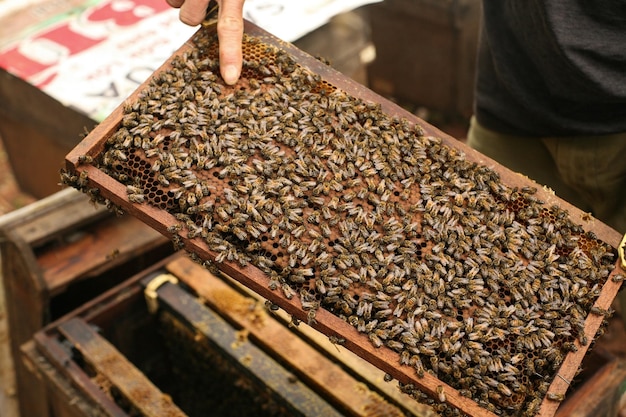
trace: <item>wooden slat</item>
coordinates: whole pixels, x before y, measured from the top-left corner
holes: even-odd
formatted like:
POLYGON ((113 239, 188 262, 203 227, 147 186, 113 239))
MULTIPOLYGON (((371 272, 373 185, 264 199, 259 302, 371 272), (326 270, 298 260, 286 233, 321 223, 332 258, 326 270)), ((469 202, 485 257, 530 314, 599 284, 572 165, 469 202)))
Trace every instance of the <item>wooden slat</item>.
MULTIPOLYGON (((38 262, 43 271, 43 276, 51 294, 59 292, 67 285, 78 279, 84 278, 87 273, 93 276, 98 275, 98 270, 105 270, 134 258, 155 248, 162 245, 170 245, 169 241, 160 234, 131 216, 112 217, 97 224, 93 227, 82 231, 77 240, 58 248, 41 253, 38 257, 38 262)), ((62 212, 64 216, 68 217, 68 212, 62 212)))
MULTIPOLYGON (((106 415, 111 416, 127 417, 125 413, 109 398, 104 395, 96 396, 88 396, 76 386, 76 380, 70 380, 67 376, 67 366, 59 368, 39 351, 33 339, 21 346, 22 354, 21 358, 34 377, 45 382, 48 400, 49 404, 43 401, 36 401, 46 410, 36 416, 51 415, 58 417, 65 417, 104 416, 103 408, 107 410, 106 415)), ((93 387, 92 393, 100 392, 89 380, 85 378, 93 387)), ((51 343, 58 347, 57 341, 51 343)), ((74 368, 79 373, 80 369, 74 368)), ((31 400, 35 398, 30 396, 31 400)))
MULTIPOLYGON (((332 343, 325 335, 305 324, 301 323, 296 331, 324 352, 324 356, 331 358, 349 368, 351 372, 358 374, 359 378, 367 384, 376 388, 395 403, 415 416, 428 417, 435 412, 429 407, 419 403, 399 389, 396 381, 384 381, 385 372, 374 366, 346 348, 341 344, 332 343)), ((165 265, 166 269, 174 274, 199 293, 200 297, 207 298, 207 292, 211 292, 214 287, 213 280, 215 276, 190 260, 181 257, 165 265), (212 282, 210 284, 203 281, 212 282)), ((232 285, 238 285, 241 290, 256 300, 264 300, 258 294, 236 281, 232 281, 232 285)), ((274 311, 274 316, 285 325, 291 322, 291 316, 282 310, 274 311)), ((216 298, 215 303, 218 308, 221 300, 216 298)), ((215 277, 223 286, 225 281, 215 277)), ((211 299, 207 299, 208 304, 212 303, 211 299)))
MULTIPOLYGON (((582 346, 578 340, 575 342, 578 349, 574 352, 569 352, 551 384, 548 393, 564 393, 568 390, 569 386, 578 372, 581 363, 590 348, 590 344, 582 346)), ((618 261, 615 268, 610 275, 594 305, 603 311, 609 310, 621 286, 621 282, 617 283, 611 278, 616 275, 625 273, 620 266, 618 261)), ((584 333, 592 341, 600 328, 605 317, 603 315, 589 314, 584 324, 584 333)), ((560 401, 554 401, 547 399, 542 402, 537 416, 543 417, 553 416, 556 412, 560 405, 560 401)))
MULTIPOLYGON (((45 396, 37 385, 31 382, 24 365, 19 359, 19 349, 21 344, 29 340, 35 332, 43 326, 47 312, 46 305, 46 287, 37 267, 36 260, 29 245, 9 231, 5 235, 0 231, 1 278, 5 293, 5 317, 8 323, 8 333, 5 340, 9 343, 10 353, 8 364, 14 367, 15 373, 15 384, 12 391, 16 391, 21 414, 42 416, 47 417, 40 404, 32 401, 28 401, 24 393, 31 393, 45 402, 45 396), (4 242, 1 238, 8 238, 4 242)), ((9 373, 5 381, 10 381, 9 373)))
POLYGON ((53 336, 48 335, 44 332, 38 332, 33 339, 37 349, 54 367, 59 373, 69 381, 81 392, 91 399, 100 410, 105 410, 110 417, 128 417, 126 413, 109 397, 100 389, 96 385, 82 369, 72 359, 65 349, 60 346, 58 340, 53 336))
POLYGON ((58 314, 74 305, 79 305, 97 291, 113 284, 106 278, 109 271, 120 271, 120 280, 129 270, 136 271, 143 264, 151 263, 153 258, 160 256, 172 246, 168 240, 132 216, 116 217, 103 206, 91 203, 88 196, 70 187, 23 208, 0 217, 0 251, 2 255, 2 278, 6 295, 6 307, 10 332, 11 361, 15 367, 18 396, 24 414, 46 416, 46 413, 28 413, 27 407, 46 403, 44 396, 35 394, 36 387, 24 380, 24 366, 19 360, 19 347, 58 314), (75 291, 72 296, 63 293, 68 286, 83 281, 82 288, 87 291, 75 291), (28 400, 31 393, 39 399, 38 403, 28 400), (64 297, 72 297, 69 304, 58 300, 64 297), (135 258, 142 262, 130 264, 135 258))
MULTIPOLYGON (((424 411, 424 405, 419 403, 414 399, 400 390, 396 380, 385 381, 385 373, 349 350, 342 345, 331 342, 329 338, 307 325, 301 323, 298 329, 298 333, 323 350, 324 354, 333 359, 340 362, 357 374, 359 378, 369 385, 374 387, 379 390, 386 396, 414 415, 421 417, 431 417, 431 415, 440 416, 434 410, 424 411)), ((283 311, 277 311, 275 315, 285 323, 291 322, 291 317, 283 311)))
POLYGON ((101 374, 110 380, 117 389, 141 412, 147 417, 185 417, 184 413, 174 404, 169 396, 165 395, 140 371, 107 341, 103 338, 80 318, 72 318, 59 325, 59 330, 81 353, 86 361, 91 365, 101 374))
MULTIPOLYGON (((182 257, 165 265, 168 270, 192 288, 208 304, 228 320, 249 331, 249 338, 254 339, 255 343, 263 346, 266 352, 277 357, 279 361, 286 363, 297 372, 300 378, 315 386, 316 390, 334 402, 338 402, 354 416, 363 416, 365 410, 375 405, 381 406, 379 401, 369 389, 359 389, 361 382, 342 370, 340 366, 314 348, 304 340, 295 336, 287 327, 266 313, 264 307, 258 308, 258 299, 245 296, 223 281, 186 257, 182 257)), ((401 405, 416 415, 424 415, 432 411, 430 407, 418 404, 406 395, 401 405)), ((402 415, 402 411, 387 403, 388 415, 402 415)), ((400 394, 396 386, 395 391, 400 394)))
POLYGON ((623 391, 622 387, 626 378, 626 364, 623 359, 610 355, 604 352, 604 357, 607 361, 599 369, 595 369, 593 374, 574 392, 567 399, 558 409, 555 417, 584 417, 607 416, 617 416, 620 406, 619 401, 623 391))
POLYGON ((13 235, 18 236, 25 242, 32 246, 36 246, 52 239, 68 230, 74 229, 88 222, 111 215, 103 205, 86 204, 90 197, 71 188, 67 188, 19 209, 6 214, 0 217, 0 231, 10 231, 13 235), (64 207, 72 207, 71 216, 67 211, 59 210, 64 207))

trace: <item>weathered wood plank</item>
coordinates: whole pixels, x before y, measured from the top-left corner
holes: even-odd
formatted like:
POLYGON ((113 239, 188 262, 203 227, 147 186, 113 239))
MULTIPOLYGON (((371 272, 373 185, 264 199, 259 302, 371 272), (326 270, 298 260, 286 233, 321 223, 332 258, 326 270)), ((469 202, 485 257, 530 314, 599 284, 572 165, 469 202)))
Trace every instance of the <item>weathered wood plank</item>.
POLYGON ((174 404, 169 396, 165 395, 140 371, 107 341, 82 320, 78 318, 73 318, 59 325, 59 330, 81 353, 86 361, 91 365, 102 375, 109 379, 120 392, 139 410, 146 416, 161 417, 185 417, 184 413, 174 404))

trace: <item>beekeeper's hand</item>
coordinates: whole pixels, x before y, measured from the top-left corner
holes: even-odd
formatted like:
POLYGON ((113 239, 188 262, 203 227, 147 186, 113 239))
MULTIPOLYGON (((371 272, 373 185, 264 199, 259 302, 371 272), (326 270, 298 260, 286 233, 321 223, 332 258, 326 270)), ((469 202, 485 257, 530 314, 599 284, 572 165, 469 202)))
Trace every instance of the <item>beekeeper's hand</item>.
MULTIPOLYGON (((235 84, 240 77, 242 65, 243 10, 244 0, 214 0, 219 4, 218 15, 217 31, 219 42, 219 50, 220 72, 225 82, 230 85, 235 84)), ((180 9, 180 20, 184 23, 193 26, 199 25, 204 20, 207 8, 211 0, 166 0, 170 6, 180 9)))

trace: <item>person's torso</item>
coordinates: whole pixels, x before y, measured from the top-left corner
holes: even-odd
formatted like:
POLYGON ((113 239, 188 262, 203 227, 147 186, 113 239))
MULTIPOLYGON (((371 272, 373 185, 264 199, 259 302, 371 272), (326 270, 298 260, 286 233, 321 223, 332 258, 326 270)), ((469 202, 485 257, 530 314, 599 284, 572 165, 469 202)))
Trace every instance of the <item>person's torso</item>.
POLYGON ((484 11, 476 94, 477 116, 482 124, 495 130, 541 136, 612 133, 626 130, 626 0, 483 0, 484 11))

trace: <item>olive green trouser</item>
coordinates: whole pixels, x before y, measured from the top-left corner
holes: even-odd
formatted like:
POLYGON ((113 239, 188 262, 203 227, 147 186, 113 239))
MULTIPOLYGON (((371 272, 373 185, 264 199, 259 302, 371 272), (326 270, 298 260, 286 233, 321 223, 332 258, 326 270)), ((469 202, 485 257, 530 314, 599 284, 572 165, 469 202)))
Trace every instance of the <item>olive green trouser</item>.
POLYGON ((556 137, 547 137, 541 138, 506 135, 484 128, 472 117, 467 141, 468 145, 514 171, 524 174, 538 183, 549 187, 560 197, 584 211, 591 213, 597 218, 621 233, 626 233, 626 133, 596 136, 556 137))
MULTIPOLYGON (((560 137, 547 137, 541 138, 507 135, 492 131, 480 125, 475 118, 471 119, 467 141, 468 145, 512 170, 523 174, 541 184, 550 187, 559 197, 584 210, 621 233, 626 233, 626 132, 617 134, 594 136, 560 137)), ((614 306, 619 309, 626 326, 626 288, 618 294, 617 301, 614 306)))

